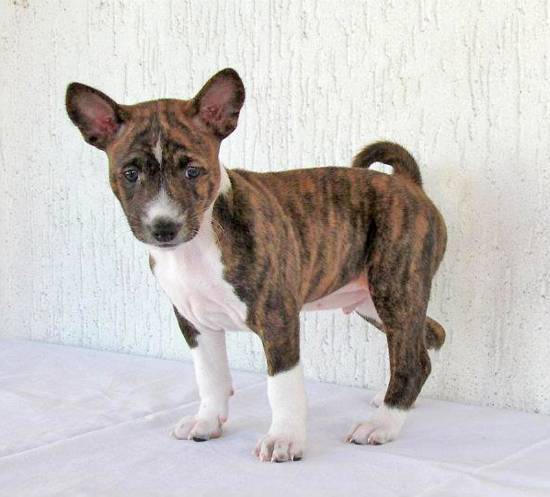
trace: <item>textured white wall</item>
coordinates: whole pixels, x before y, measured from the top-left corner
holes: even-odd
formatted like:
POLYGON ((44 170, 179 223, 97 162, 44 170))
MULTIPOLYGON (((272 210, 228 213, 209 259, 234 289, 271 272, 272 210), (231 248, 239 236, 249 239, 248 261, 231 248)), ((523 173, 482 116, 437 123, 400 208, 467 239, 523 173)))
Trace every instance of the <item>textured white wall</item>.
MULTIPOLYGON (((433 397, 550 412, 550 250, 550 219, 548 205, 550 185, 550 4, 544 1, 489 1, 441 2, 437 0, 386 2, 271 1, 64 1, 4 0, 0 5, 0 212, 2 257, 0 267, 2 334, 139 354, 180 358, 188 355, 168 304, 148 270, 146 253, 133 239, 108 185, 105 157, 82 141, 63 111, 65 86, 71 79, 91 84, 126 103, 166 96, 189 98, 212 73, 228 65, 238 69, 249 92, 239 128, 221 149, 225 163, 258 171, 287 169, 303 165, 346 165, 358 149, 374 139, 389 138, 407 146, 420 161, 426 189, 445 215, 449 230, 449 249, 436 281, 429 313, 447 326, 447 344, 434 360, 433 373, 424 391, 433 397)), ((379 388, 387 379, 385 339, 359 319, 336 312, 303 316, 303 354, 308 376, 323 380, 379 388)), ((263 369, 263 358, 257 338, 239 332, 229 339, 233 367, 263 369)))

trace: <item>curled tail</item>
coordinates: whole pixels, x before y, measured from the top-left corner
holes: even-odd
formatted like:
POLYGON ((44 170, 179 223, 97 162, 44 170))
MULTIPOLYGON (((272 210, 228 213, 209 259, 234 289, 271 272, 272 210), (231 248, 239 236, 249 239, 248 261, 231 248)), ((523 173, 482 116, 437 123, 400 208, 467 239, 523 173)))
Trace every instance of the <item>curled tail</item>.
POLYGON ((437 350, 441 348, 445 341, 446 334, 444 329, 442 325, 436 321, 427 316, 425 326, 425 337, 426 345, 428 349, 433 349, 437 350))
POLYGON ((403 147, 395 143, 382 141, 370 144, 355 156, 351 167, 369 168, 371 164, 378 162, 393 166, 394 174, 402 176, 407 178, 416 184, 422 187, 422 181, 420 172, 417 164, 413 156, 403 147))

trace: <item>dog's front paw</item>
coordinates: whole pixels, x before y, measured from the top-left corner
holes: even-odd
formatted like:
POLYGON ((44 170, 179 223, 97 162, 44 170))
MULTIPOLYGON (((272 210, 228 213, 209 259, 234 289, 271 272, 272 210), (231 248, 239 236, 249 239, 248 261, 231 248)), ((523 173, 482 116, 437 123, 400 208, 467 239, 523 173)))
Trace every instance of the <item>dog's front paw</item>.
POLYGON ((222 419, 219 417, 210 418, 208 419, 195 416, 186 416, 177 423, 173 431, 174 438, 188 440, 193 440, 197 442, 201 442, 220 437, 222 433, 222 419))
POLYGON ((382 404, 374 417, 369 421, 358 424, 347 437, 346 441, 352 443, 362 445, 366 444, 375 445, 383 444, 393 440, 398 436, 405 420, 406 415, 406 411, 401 409, 387 407, 385 404, 382 404))
POLYGON ((255 450, 256 456, 262 461, 280 462, 291 461, 299 461, 303 456, 305 445, 305 436, 301 436, 296 434, 269 434, 258 441, 255 450))

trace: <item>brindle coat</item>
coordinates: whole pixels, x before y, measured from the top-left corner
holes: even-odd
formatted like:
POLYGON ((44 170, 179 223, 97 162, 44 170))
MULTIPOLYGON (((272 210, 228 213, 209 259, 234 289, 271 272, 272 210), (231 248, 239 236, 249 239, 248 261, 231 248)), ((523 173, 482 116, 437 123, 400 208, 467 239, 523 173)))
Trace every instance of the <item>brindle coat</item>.
MULTIPOLYGON (((291 368, 299 361, 299 313, 304 304, 325 296, 360 277, 366 276, 375 306, 382 323, 370 321, 386 333, 390 357, 391 376, 385 400, 388 406, 407 408, 413 404, 431 369, 426 347, 441 347, 445 337, 443 327, 425 316, 432 279, 442 259, 446 244, 446 231, 443 219, 422 188, 420 173, 412 156, 400 146, 392 143, 375 143, 364 149, 355 159, 352 168, 327 167, 274 173, 255 173, 242 170, 228 170, 231 187, 225 194, 217 196, 220 177, 218 157, 220 141, 234 130, 244 98, 244 88, 238 75, 229 68, 215 75, 192 101, 158 100, 130 106, 119 105, 101 92, 77 83, 70 84, 67 93, 67 112, 89 143, 107 152, 109 158, 111 187, 122 205, 135 236, 146 243, 153 243, 136 215, 162 184, 187 211, 186 241, 194 236, 206 209, 213 203, 213 222, 222 256, 225 277, 248 310, 246 323, 263 341, 270 376, 291 368), (393 165, 393 176, 367 169, 374 161, 393 165), (190 160, 201 169, 201 177, 190 182, 184 176, 190 160), (163 139, 162 168, 151 151, 159 138, 163 139), (141 183, 129 184, 124 173, 133 168, 139 171, 141 183)), ((198 331, 176 311, 179 326, 190 347, 196 347, 198 331)))

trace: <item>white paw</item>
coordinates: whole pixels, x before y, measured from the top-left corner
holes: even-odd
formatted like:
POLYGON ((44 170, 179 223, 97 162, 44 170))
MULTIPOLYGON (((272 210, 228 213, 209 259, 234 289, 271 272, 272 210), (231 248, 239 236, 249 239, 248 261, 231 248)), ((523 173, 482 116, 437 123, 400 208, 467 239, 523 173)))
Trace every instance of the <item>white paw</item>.
POLYGON ((399 434, 406 418, 407 411, 397 408, 388 407, 383 404, 378 410, 371 420, 358 424, 347 437, 346 441, 352 443, 363 445, 363 444, 378 445, 386 443, 395 439, 399 434))
POLYGON ((371 401, 371 405, 378 408, 379 407, 383 404, 385 396, 386 391, 382 390, 375 394, 371 401))
POLYGON ((280 462, 300 460, 303 456, 305 445, 305 436, 300 436, 284 434, 268 434, 258 441, 255 450, 255 455, 262 461, 280 462))
POLYGON ((222 433, 222 424, 225 420, 219 417, 209 418, 199 418, 195 416, 186 416, 177 423, 173 431, 173 435, 175 438, 184 440, 205 441, 215 438, 219 438, 222 433))

